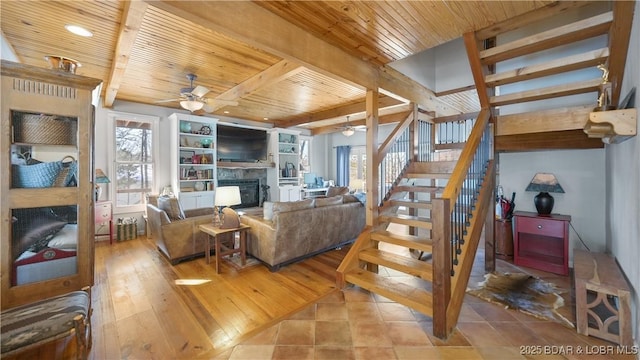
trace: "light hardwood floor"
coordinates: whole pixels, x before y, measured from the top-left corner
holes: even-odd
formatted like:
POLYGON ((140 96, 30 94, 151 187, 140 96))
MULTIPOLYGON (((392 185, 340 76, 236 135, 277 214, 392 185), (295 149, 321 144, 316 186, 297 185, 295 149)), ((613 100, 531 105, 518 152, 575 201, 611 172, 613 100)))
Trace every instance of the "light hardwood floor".
MULTIPOLYGON (((577 334, 573 329, 508 310, 467 295, 456 333, 446 342, 432 336, 430 318, 356 287, 339 290, 335 288, 335 270, 347 250, 331 251, 271 273, 262 265, 239 270, 224 261, 220 274, 215 274, 214 265, 200 258, 171 266, 146 238, 114 243, 98 242, 96 249, 95 285, 93 289, 93 346, 90 359, 418 359, 522 359, 525 352, 555 346, 557 351, 571 349, 572 354, 532 357, 548 359, 634 359, 634 356, 615 356, 607 347, 615 344, 577 334), (200 285, 179 285, 179 280, 203 280, 200 285), (584 352, 577 355, 578 346, 584 352)), ((570 278, 528 269, 519 269, 504 261, 498 261, 498 271, 525 271, 553 282, 568 290, 564 295, 568 305, 562 309, 563 315, 574 321, 570 278)), ((74 341, 68 340, 24 354, 18 358, 35 359, 73 358, 74 341)), ((483 274, 483 252, 479 249, 471 282, 481 281, 483 274)), ((392 271, 382 268, 386 276, 401 276, 392 271)))

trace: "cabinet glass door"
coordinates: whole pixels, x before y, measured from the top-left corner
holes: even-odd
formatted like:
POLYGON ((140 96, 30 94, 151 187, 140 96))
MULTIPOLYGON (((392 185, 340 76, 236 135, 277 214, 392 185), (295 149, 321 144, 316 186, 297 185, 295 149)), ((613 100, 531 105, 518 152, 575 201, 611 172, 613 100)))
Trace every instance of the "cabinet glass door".
POLYGON ((10 193, 9 198, 11 221, 10 227, 11 285, 16 286, 77 274, 78 266, 76 253, 78 241, 78 182, 81 180, 78 175, 78 119, 73 117, 17 111, 11 111, 12 139, 11 138, 10 193))

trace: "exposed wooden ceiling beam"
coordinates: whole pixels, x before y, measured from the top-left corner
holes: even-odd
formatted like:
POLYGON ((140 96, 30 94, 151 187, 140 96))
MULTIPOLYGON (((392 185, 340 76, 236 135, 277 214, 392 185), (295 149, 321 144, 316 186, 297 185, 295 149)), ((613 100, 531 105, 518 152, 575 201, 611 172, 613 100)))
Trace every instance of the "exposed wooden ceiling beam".
POLYGON ((143 1, 127 1, 125 4, 120 28, 119 32, 108 83, 105 90, 105 98, 103 104, 106 107, 111 107, 115 100, 118 91, 122 82, 130 56, 143 20, 145 12, 147 8, 147 3, 143 1))
MULTIPOLYGON (((285 128, 304 124, 322 120, 345 116, 366 111, 365 110, 366 102, 364 99, 362 101, 345 105, 314 113, 289 119, 282 119, 275 122, 275 126, 285 128)), ((381 96, 378 101, 380 109, 401 104, 403 103, 394 98, 386 96, 381 96)))
MULTIPOLYGON (((407 118, 411 113, 411 111, 404 111, 397 113, 381 116, 379 118, 378 125, 396 123, 401 121, 407 118)), ((310 131, 312 136, 338 132, 342 131, 341 127, 340 129, 341 124, 334 124, 332 125, 314 128, 310 131)), ((357 126, 366 125, 366 120, 360 120, 356 121, 350 121, 350 126, 357 126)))
POLYGON ((628 49, 634 13, 635 1, 613 1, 613 9, 614 21, 609 32, 609 46, 611 53, 608 66, 609 74, 609 80, 612 84, 611 104, 617 107, 619 103, 621 89, 628 49))
MULTIPOLYGON (((215 97, 215 100, 234 101, 239 100, 264 87, 265 86, 274 84, 293 76, 304 70, 304 67, 294 62, 286 60, 282 60, 267 69, 253 76, 234 87, 215 97)), ((215 104, 210 112, 212 112, 225 106, 225 104, 215 104)))
POLYGON ((484 64, 491 64, 524 55, 548 49, 568 43, 575 42, 607 33, 613 19, 613 12, 607 12, 586 19, 552 29, 501 45, 481 51, 480 56, 484 64))
POLYGON ((472 112, 474 113, 470 113, 454 115, 442 117, 439 117, 432 119, 433 124, 434 123, 444 123, 449 122, 464 121, 470 119, 475 119, 479 116, 480 112, 472 112))
POLYGON ((434 110, 443 115, 448 115, 456 113, 454 109, 438 100, 433 92, 418 83, 388 67, 379 68, 370 63, 353 56, 288 22, 271 12, 251 2, 246 1, 234 2, 192 2, 154 1, 152 5, 192 22, 283 58, 297 62, 312 70, 366 89, 375 89, 382 88, 406 99, 417 103, 426 108, 434 110))

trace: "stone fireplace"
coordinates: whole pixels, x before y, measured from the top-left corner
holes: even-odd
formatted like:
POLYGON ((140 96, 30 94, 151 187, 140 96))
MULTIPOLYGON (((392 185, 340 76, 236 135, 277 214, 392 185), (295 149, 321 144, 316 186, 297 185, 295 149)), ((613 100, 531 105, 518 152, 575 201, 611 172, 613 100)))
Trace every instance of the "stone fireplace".
POLYGON ((226 186, 238 186, 240 189, 242 204, 234 206, 231 208, 238 209, 261 206, 262 192, 262 185, 267 183, 267 173, 266 169, 253 169, 231 168, 221 168, 219 167, 217 171, 219 187, 226 186))

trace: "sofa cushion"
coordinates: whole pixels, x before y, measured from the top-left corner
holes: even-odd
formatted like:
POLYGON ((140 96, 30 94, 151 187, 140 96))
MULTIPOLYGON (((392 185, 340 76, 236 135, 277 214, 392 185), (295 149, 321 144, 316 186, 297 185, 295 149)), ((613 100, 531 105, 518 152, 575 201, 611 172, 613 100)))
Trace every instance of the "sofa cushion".
POLYGON ((263 219, 268 221, 272 220, 273 216, 273 211, 274 203, 265 201, 263 204, 263 219))
POLYGON ((182 208, 177 198, 173 197, 168 197, 162 196, 158 198, 158 207, 162 210, 166 212, 170 220, 174 221, 175 220, 186 219, 182 208))
POLYGON ((273 206, 273 210, 274 216, 278 212, 285 212, 309 209, 314 207, 314 199, 308 199, 304 200, 291 202, 275 202, 273 206))
POLYGON ((334 205, 338 205, 343 203, 343 196, 332 196, 334 197, 320 198, 315 199, 315 207, 321 207, 334 205))
POLYGON ((349 193, 349 188, 346 186, 332 186, 334 187, 329 187, 326 193, 326 197, 331 197, 339 195, 344 195, 349 193))

